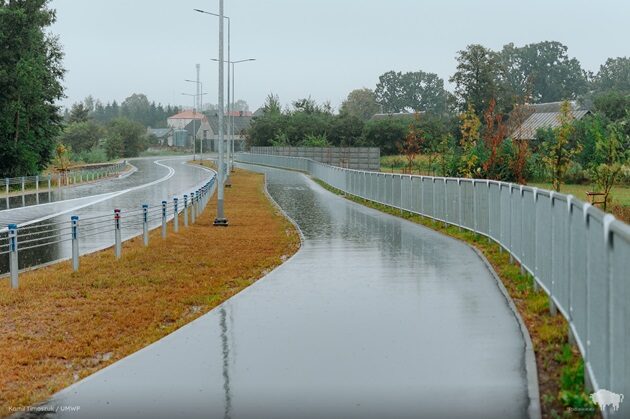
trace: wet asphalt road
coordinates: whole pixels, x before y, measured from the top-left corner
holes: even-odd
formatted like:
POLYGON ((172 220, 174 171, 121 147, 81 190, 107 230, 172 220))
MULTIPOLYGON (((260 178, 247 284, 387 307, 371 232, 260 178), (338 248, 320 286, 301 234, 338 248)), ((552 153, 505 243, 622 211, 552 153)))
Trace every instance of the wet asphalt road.
MULTIPOLYGON (((121 209, 123 223, 122 234, 123 240, 141 233, 143 227, 136 222, 141 219, 139 211, 126 217, 128 211, 139 209, 144 202, 152 206, 159 206, 162 200, 171 201, 174 196, 181 196, 197 189, 213 175, 209 171, 186 164, 192 157, 160 157, 133 159, 129 162, 139 169, 123 179, 110 179, 99 182, 72 187, 53 192, 53 202, 45 204, 0 211, 0 228, 10 223, 34 226, 29 232, 37 230, 37 226, 41 226, 41 230, 54 230, 49 235, 64 233, 68 234, 68 230, 55 229, 49 225, 54 222, 66 229, 71 215, 76 215, 80 217, 79 231, 90 235, 79 241, 80 253, 82 254, 113 245, 114 241, 113 224, 113 212, 115 208, 121 209), (89 221, 92 217, 103 217, 97 220, 89 221)), ((71 256, 71 246, 69 241, 26 250, 26 245, 20 246, 19 261, 20 269, 65 258, 71 256)), ((8 255, 0 255, 0 274, 8 272, 8 255)), ((155 213, 155 220, 150 226, 159 225, 159 214, 155 213)))
POLYGON ((302 229, 305 240, 302 248, 294 257, 260 281, 207 314, 165 338, 62 391, 49 402, 47 407, 80 406, 80 413, 59 412, 52 417, 76 417, 303 418, 497 418, 526 417, 528 400, 524 364, 524 342, 517 322, 498 286, 480 258, 466 245, 409 222, 351 203, 326 191, 300 173, 257 168, 268 173, 269 192, 302 229))

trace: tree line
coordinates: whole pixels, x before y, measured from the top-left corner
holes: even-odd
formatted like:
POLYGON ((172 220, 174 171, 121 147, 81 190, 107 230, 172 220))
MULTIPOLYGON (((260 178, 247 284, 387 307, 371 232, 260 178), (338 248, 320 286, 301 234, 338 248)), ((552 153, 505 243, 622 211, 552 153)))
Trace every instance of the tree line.
POLYGON ((457 68, 449 80, 455 85, 452 93, 446 90, 444 80, 435 74, 422 71, 404 72, 389 71, 381 75, 374 89, 365 88, 352 90, 336 114, 328 103, 318 104, 309 98, 297 100, 283 110, 277 95, 269 94, 261 116, 255 118, 247 134, 249 145, 332 146, 379 146, 383 155, 425 155, 422 164, 425 172, 442 175, 486 178, 525 183, 529 180, 552 181, 557 190, 565 179, 574 182, 596 181, 601 178, 628 179, 627 156, 630 145, 630 57, 609 58, 595 74, 585 71, 578 60, 569 56, 567 47, 558 42, 546 41, 518 47, 513 44, 506 45, 498 52, 479 45, 471 45, 457 53, 457 68), (560 129, 540 129, 533 141, 516 141, 513 132, 531 113, 531 104, 572 100, 593 112, 581 120, 574 120, 572 104, 562 105, 560 129), (602 175, 608 169, 609 175, 602 175))
POLYGON ((135 157, 151 145, 151 139, 147 134, 147 127, 166 127, 166 121, 169 116, 180 112, 180 108, 176 106, 163 106, 149 101, 146 95, 133 93, 119 105, 114 101, 105 105, 89 96, 84 101, 73 104, 71 108, 65 110, 62 128, 57 141, 65 146, 71 160, 87 163, 96 163, 122 157, 135 157))

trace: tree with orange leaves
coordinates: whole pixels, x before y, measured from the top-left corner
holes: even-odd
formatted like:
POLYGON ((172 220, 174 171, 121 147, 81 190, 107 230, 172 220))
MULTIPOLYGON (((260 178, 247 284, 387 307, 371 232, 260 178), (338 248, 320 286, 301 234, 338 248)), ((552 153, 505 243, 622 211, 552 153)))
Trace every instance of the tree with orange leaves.
POLYGON ((485 128, 483 137, 486 148, 489 152, 489 156, 483 165, 483 169, 487 177, 493 179, 497 179, 497 166, 501 163, 499 149, 506 137, 507 133, 507 127, 503 120, 503 114, 496 112, 496 100, 491 97, 488 107, 484 113, 485 128))
POLYGON ((416 158, 420 153, 422 144, 424 141, 423 134, 419 127, 420 114, 416 112, 413 120, 409 125, 408 131, 404 142, 399 145, 399 151, 407 158, 407 168, 409 173, 413 173, 413 164, 416 158))

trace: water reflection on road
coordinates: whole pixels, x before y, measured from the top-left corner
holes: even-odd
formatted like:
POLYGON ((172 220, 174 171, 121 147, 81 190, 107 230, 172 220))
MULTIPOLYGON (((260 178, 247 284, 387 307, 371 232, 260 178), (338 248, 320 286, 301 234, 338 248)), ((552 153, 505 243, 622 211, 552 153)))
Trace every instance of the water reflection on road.
POLYGON ((49 405, 81 405, 81 416, 252 418, 395 418, 440 417, 495 418, 526 417, 528 399, 524 365, 524 343, 517 321, 485 265, 468 246, 419 226, 349 202, 326 191, 301 174, 272 169, 255 168, 268 174, 269 192, 302 229, 305 239, 303 247, 294 257, 260 281, 211 312, 160 341, 59 393, 49 405))

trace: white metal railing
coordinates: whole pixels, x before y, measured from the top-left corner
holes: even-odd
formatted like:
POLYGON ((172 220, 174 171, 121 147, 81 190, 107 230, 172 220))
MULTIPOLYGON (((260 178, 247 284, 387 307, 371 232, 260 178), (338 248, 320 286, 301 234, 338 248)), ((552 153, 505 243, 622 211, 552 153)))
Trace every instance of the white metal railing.
MULTIPOLYGON (((571 333, 584 359, 587 379, 594 390, 605 389, 630 396, 630 226, 573 196, 516 184, 487 180, 406 175, 344 169, 301 158, 241 153, 236 155, 236 161, 283 168, 305 172, 348 194, 461 227, 492 239, 505 249, 549 296, 551 309, 560 311, 569 323, 571 333)), ((630 402, 617 413, 622 417, 630 412, 630 402)))
POLYGON ((80 183, 94 181, 116 175, 125 170, 127 166, 127 161, 103 166, 89 167, 75 170, 71 170, 64 174, 56 173, 47 175, 27 176, 8 178, 0 178, 0 194, 3 194, 6 201, 5 209, 10 209, 10 198, 12 195, 23 196, 33 194, 37 195, 38 200, 40 192, 46 193, 50 193, 55 187, 59 188, 63 186, 72 185, 80 183))
MULTIPOLYGON (((149 243, 149 230, 161 226, 163 239, 167 234, 167 222, 172 220, 174 233, 179 231, 179 216, 183 215, 184 227, 195 223, 197 217, 205 208, 214 190, 216 176, 212 175, 199 189, 156 205, 145 204, 138 208, 126 210, 114 209, 110 215, 102 215, 79 219, 75 214, 66 221, 55 221, 25 225, 10 224, 5 228, 0 228, 0 257, 8 257, 8 271, 12 289, 19 286, 18 277, 20 269, 28 267, 19 255, 23 252, 29 252, 30 259, 38 260, 37 255, 43 253, 52 247, 70 243, 73 267, 76 272, 79 268, 80 243, 113 235, 115 256, 121 258, 123 235, 131 238, 140 231, 146 247, 149 243)), ((0 271, 0 275, 7 273, 7 270, 0 271)))

